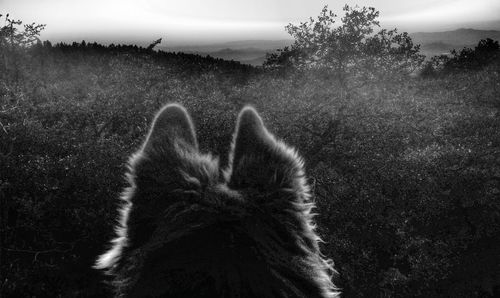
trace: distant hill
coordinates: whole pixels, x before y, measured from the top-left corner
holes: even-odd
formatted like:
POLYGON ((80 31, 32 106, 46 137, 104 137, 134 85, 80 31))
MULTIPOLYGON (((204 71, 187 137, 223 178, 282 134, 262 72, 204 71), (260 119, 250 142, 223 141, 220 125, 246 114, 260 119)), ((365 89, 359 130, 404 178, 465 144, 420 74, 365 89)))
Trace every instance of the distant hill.
POLYGON ((249 48, 235 49, 228 48, 217 51, 211 52, 206 53, 213 57, 220 58, 226 60, 230 60, 239 61, 243 63, 254 65, 261 65, 265 58, 266 53, 274 50, 269 49, 260 49, 253 47, 249 48))
POLYGON ((293 40, 289 39, 283 40, 251 40, 233 41, 229 42, 219 43, 200 45, 190 45, 167 47, 158 47, 159 49, 164 50, 172 51, 203 52, 214 52, 226 49, 238 50, 251 48, 255 49, 264 50, 273 50, 284 47, 293 43, 293 40))
POLYGON ((418 41, 420 43, 424 43, 426 44, 440 42, 453 45, 476 44, 479 40, 487 38, 491 38, 495 40, 500 40, 500 31, 494 30, 483 30, 469 29, 461 28, 463 29, 452 30, 454 31, 432 32, 421 32, 411 33, 410 35, 414 41, 418 41))
POLYGON ((490 38, 494 40, 500 40, 500 31, 492 30, 485 30, 467 29, 463 28, 451 31, 435 32, 421 32, 411 33, 410 35, 414 42, 421 45, 422 53, 428 56, 437 55, 447 53, 452 49, 461 49, 465 47, 474 47, 482 39, 490 38))
POLYGON ((266 53, 273 52, 279 49, 292 44, 294 40, 290 40, 253 40, 233 41, 229 42, 204 45, 193 45, 170 47, 157 47, 161 50, 173 52, 182 52, 203 55, 209 55, 212 57, 237 61, 255 66, 260 65, 264 62, 266 53))
MULTIPOLYGON (((202 45, 193 45, 169 47, 158 47, 158 49, 171 52, 180 52, 196 54, 229 60, 239 61, 239 62, 256 66, 260 65, 264 62, 266 53, 273 52, 284 47, 292 44, 294 40, 288 39, 283 40, 251 40, 235 41, 202 45)), ((418 32, 410 34, 415 44, 421 44, 421 53, 428 57, 448 53, 453 49, 459 50, 465 47, 474 47, 481 39, 490 38, 496 40, 500 40, 500 31, 492 30, 486 30, 466 29, 462 28, 457 30, 440 32, 418 32)))

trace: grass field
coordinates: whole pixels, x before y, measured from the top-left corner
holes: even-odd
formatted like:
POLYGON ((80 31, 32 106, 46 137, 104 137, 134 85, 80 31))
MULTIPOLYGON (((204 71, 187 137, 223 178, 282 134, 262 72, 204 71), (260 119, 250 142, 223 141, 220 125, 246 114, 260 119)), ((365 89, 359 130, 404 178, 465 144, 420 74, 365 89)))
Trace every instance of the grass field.
POLYGON ((100 273, 90 268, 97 255, 103 252, 111 236, 120 192, 125 185, 124 174, 126 161, 142 141, 154 114, 163 104, 174 102, 183 103, 193 116, 202 151, 213 151, 225 165, 237 113, 246 103, 257 107, 272 132, 296 148, 306 161, 307 174, 317 202, 319 232, 324 240, 322 251, 334 260, 338 275, 334 278, 346 297, 494 297, 500 294, 500 65, 498 58, 483 69, 424 77, 409 77, 398 80, 380 80, 356 89, 346 97, 341 94, 337 83, 308 72, 282 73, 194 55, 152 52, 132 47, 105 47, 94 45, 53 46, 45 44, 17 53, 4 49, 0 85, 1 292, 7 297, 33 296, 40 297, 102 296, 108 294, 100 273))

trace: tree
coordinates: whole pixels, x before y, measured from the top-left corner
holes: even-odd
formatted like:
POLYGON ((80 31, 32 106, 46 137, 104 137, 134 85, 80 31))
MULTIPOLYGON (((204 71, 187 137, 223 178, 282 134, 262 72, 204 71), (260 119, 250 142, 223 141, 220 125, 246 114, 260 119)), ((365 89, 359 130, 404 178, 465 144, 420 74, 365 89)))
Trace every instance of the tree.
POLYGON ((341 23, 337 25, 337 15, 325 6, 318 17, 297 25, 289 24, 286 28, 288 32, 296 40, 290 49, 284 49, 277 53, 268 55, 265 66, 279 68, 292 65, 298 70, 312 70, 329 80, 335 80, 339 85, 342 99, 348 97, 351 91, 365 84, 381 80, 394 79, 399 79, 411 73, 420 66, 424 58, 419 52, 419 45, 414 45, 411 39, 407 33, 398 33, 396 29, 390 30, 383 29, 374 34, 374 28, 379 26, 378 18, 379 12, 372 7, 351 7, 347 5, 343 7, 344 17, 340 18, 341 23))
MULTIPOLYGON (((43 29, 45 28, 45 24, 39 24, 33 23, 24 25, 24 30, 20 30, 16 27, 22 24, 22 21, 9 18, 9 13, 5 17, 6 26, 0 27, 0 47, 4 47, 9 44, 12 47, 20 46, 23 47, 28 47, 40 41, 38 37, 43 29)), ((0 14, 0 18, 4 15, 0 14)))
POLYGON ((148 51, 152 51, 154 47, 161 43, 162 39, 161 37, 160 39, 153 41, 147 48, 148 51))
MULTIPOLYGON (((0 79, 11 77, 17 82, 19 78, 19 63, 23 50, 29 48, 35 44, 40 42, 39 36, 41 32, 45 27, 45 25, 33 23, 24 25, 24 30, 17 29, 22 23, 22 21, 9 18, 9 13, 5 17, 5 25, 0 27, 0 55, 1 59, 0 64, 0 79)), ((0 14, 0 18, 4 15, 0 14)))

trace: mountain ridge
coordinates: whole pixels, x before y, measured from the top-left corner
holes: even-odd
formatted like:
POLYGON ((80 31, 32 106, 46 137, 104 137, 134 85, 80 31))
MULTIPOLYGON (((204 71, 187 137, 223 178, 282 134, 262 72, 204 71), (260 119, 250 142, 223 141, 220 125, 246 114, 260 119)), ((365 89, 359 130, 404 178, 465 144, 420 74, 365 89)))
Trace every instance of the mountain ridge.
MULTIPOLYGON (((260 39, 258 40, 245 40, 224 42, 205 45, 198 45, 176 46, 171 47, 161 46, 157 48, 166 51, 183 52, 210 56, 227 60, 239 61, 243 63, 254 65, 261 65, 265 59, 266 53, 270 53, 282 48, 289 46, 293 43, 293 39, 266 40, 260 39)), ((500 30, 484 30, 469 28, 460 28, 455 30, 431 32, 419 32, 409 33, 414 43, 421 45, 421 53, 428 57, 448 53, 454 49, 458 50, 467 47, 474 47, 481 39, 490 38, 494 40, 500 40, 500 30)))

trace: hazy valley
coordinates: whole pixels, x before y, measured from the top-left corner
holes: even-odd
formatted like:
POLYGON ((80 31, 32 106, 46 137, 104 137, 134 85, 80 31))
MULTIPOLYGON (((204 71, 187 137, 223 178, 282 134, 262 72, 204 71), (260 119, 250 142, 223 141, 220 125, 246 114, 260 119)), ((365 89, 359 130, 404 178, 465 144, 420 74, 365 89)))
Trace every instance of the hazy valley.
MULTIPOLYGON (((293 43, 293 39, 285 39, 283 40, 246 40, 221 43, 216 43, 204 45, 191 45, 170 47, 166 46, 157 48, 166 51, 183 52, 188 53, 199 54, 204 56, 208 55, 226 60, 232 60, 251 65, 258 66, 262 65, 265 59, 266 53, 270 53, 293 43)), ((459 50, 465 47, 474 47, 480 39, 490 38, 494 40, 500 40, 500 31, 494 30, 481 30, 461 28, 453 31, 431 32, 421 32, 409 33, 415 44, 421 44, 421 53, 429 57, 442 54, 447 54, 453 49, 459 50)))

